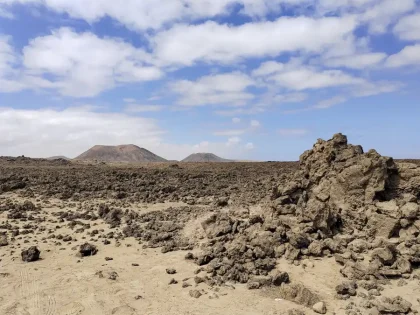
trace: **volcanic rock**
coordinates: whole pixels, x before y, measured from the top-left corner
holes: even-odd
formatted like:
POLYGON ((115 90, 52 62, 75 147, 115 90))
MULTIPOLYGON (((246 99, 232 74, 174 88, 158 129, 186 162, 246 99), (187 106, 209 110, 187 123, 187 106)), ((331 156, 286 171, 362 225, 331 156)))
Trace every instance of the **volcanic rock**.
POLYGON ((38 248, 34 246, 33 246, 28 249, 21 252, 22 261, 27 262, 33 262, 39 260, 40 256, 40 252, 38 248))
POLYGON ((98 251, 97 247, 94 245, 87 243, 80 245, 79 251, 79 255, 82 257, 91 256, 95 255, 98 251))

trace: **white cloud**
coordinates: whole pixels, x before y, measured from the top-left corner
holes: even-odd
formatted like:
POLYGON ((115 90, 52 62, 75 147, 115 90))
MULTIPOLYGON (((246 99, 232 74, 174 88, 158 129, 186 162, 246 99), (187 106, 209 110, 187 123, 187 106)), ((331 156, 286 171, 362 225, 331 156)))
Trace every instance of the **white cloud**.
POLYGON ((394 68, 413 65, 420 65, 420 44, 419 44, 411 46, 407 46, 398 53, 390 56, 388 58, 385 65, 390 68, 394 68))
POLYGON ((351 35, 357 24, 353 17, 331 17, 316 19, 303 16, 299 17, 282 17, 275 21, 254 22, 237 26, 221 24, 211 21, 196 25, 176 25, 170 29, 159 33, 151 39, 152 45, 158 59, 167 64, 191 65, 200 60, 211 62, 229 63, 243 58, 275 56, 288 52, 300 51, 305 52, 320 52, 351 35))
POLYGON ((230 137, 226 143, 226 146, 234 146, 241 142, 241 138, 237 137, 231 137, 231 139, 230 137))
POLYGON ((220 15, 229 14, 236 4, 242 6, 241 14, 247 15, 253 17, 262 17, 271 12, 279 12, 281 8, 287 5, 297 5, 308 0, 162 0, 157 3, 156 0, 125 0, 123 5, 117 1, 113 0, 100 0, 87 2, 83 0, 1 0, 0 5, 4 5, 4 12, 11 14, 7 11, 8 5, 17 3, 42 5, 52 10, 62 13, 66 13, 75 18, 79 18, 91 23, 95 22, 103 18, 108 16, 118 21, 129 28, 137 30, 157 29, 174 22, 181 21, 192 21, 205 18, 211 18, 220 15))
POLYGON ((309 132, 305 129, 279 129, 278 132, 279 135, 284 136, 302 136, 307 134, 309 132))
MULTIPOLYGON (((298 91, 310 89, 317 89, 340 86, 365 84, 366 80, 360 78, 354 77, 340 70, 323 70, 312 66, 304 65, 298 62, 291 62, 287 64, 277 63, 276 67, 277 71, 270 73, 270 75, 266 77, 267 80, 273 82, 282 87, 298 91)), ((254 71, 254 73, 261 73, 260 69, 264 69, 267 63, 263 63, 259 68, 254 71)), ((271 61, 270 64, 275 65, 271 61)))
POLYGON ((102 39, 89 32, 79 34, 67 28, 62 28, 49 35, 33 39, 23 50, 23 61, 27 73, 43 78, 45 74, 54 77, 49 80, 44 79, 50 88, 56 88, 62 95, 81 97, 92 97, 121 83, 139 82, 158 79, 163 75, 161 71, 150 64, 151 58, 145 51, 136 48, 120 40, 110 38, 102 39))
POLYGON ((260 122, 256 120, 251 120, 250 124, 251 128, 257 128, 261 126, 260 122))
POLYGON ((385 81, 381 81, 377 82, 370 82, 362 86, 359 86, 351 90, 351 95, 355 97, 364 97, 377 95, 386 93, 390 93, 395 92, 401 89, 404 85, 399 82, 385 81))
POLYGON ((237 136, 242 135, 247 131, 243 129, 236 129, 238 130, 232 129, 234 130, 229 130, 215 131, 213 134, 213 135, 218 136, 237 136))
POLYGON ((333 58, 328 59, 324 61, 324 64, 329 67, 341 67, 353 69, 365 69, 369 67, 374 66, 380 63, 386 59, 387 54, 383 53, 363 53, 359 54, 356 54, 348 56, 344 56, 333 58))
POLYGON ((246 91, 248 87, 254 85, 254 81, 246 75, 235 71, 234 73, 218 74, 206 76, 202 77, 195 81, 183 80, 176 81, 170 84, 171 91, 181 96, 177 104, 188 106, 217 105, 222 104, 226 105, 239 106, 246 104, 250 100, 254 98, 254 95, 246 91))
POLYGON ((290 93, 286 94, 279 94, 274 96, 273 101, 273 102, 278 104, 287 103, 299 103, 306 100, 308 96, 306 94, 302 93, 290 93))
POLYGON ((44 157, 62 155, 73 158, 95 145, 99 144, 106 145, 134 144, 147 149, 167 159, 182 159, 193 153, 205 151, 213 153, 223 157, 242 159, 247 157, 247 148, 236 145, 242 141, 237 137, 230 137, 227 142, 213 142, 203 141, 197 144, 175 144, 165 142, 163 138, 166 132, 159 127, 157 121, 127 114, 95 112, 92 106, 76 107, 63 110, 48 109, 30 110, 23 110, 0 107, 0 132, 3 136, 0 140, 0 156, 17 156, 22 155, 34 157, 44 157))
POLYGON ((237 124, 241 122, 241 119, 236 117, 234 117, 233 119, 232 117, 232 122, 235 124, 237 124))
POLYGON ((125 106, 124 110, 127 112, 135 113, 150 112, 157 112, 163 110, 164 106, 158 105, 146 105, 132 104, 130 103, 129 105, 125 106))
POLYGON ((133 98, 125 98, 122 100, 126 103, 134 103, 137 101, 133 98))
POLYGON ((3 136, 0 140, 0 155, 25 155, 37 157, 59 155, 74 157, 94 145, 99 144, 117 145, 127 143, 139 144, 148 147, 159 142, 163 133, 154 120, 113 113, 99 113, 91 111, 87 108, 73 108, 60 111, 51 109, 31 110, 20 110, 8 108, 0 108, 0 132, 3 136))
POLYGON ((396 35, 401 39, 406 40, 420 40, 420 13, 419 13, 408 16, 407 16, 401 19, 394 28, 393 30, 396 35))
POLYGON ((250 142, 246 144, 245 147, 246 150, 253 150, 255 147, 253 143, 250 142))
POLYGON ((368 23, 370 31, 375 34, 380 33, 386 32, 389 25, 397 20, 401 16, 406 13, 411 11, 416 8, 416 0, 381 0, 374 6, 366 10, 362 15, 361 20, 368 23))
POLYGON ((14 92, 19 91, 25 88, 25 84, 17 79, 19 72, 15 68, 15 67, 19 60, 16 56, 17 55, 11 44, 11 38, 7 36, 2 36, 0 33, 0 92, 14 92))
POLYGON ((347 98, 343 96, 337 96, 319 102, 313 107, 316 109, 326 109, 345 102, 347 101, 347 98))

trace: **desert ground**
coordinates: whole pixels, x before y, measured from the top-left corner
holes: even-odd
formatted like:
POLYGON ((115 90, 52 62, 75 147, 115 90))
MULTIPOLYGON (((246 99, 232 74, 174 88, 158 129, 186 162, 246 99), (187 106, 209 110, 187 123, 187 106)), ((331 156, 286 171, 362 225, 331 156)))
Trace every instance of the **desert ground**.
POLYGON ((303 153, 299 162, 223 163, 185 163, 177 162, 127 164, 97 163, 20 158, 0 158, 0 315, 11 315, 172 314, 292 315, 313 314, 417 314, 420 309, 420 169, 418 161, 393 160, 374 151, 364 152, 360 146, 348 144, 345 136, 338 134, 328 141, 319 140, 313 148, 303 153))

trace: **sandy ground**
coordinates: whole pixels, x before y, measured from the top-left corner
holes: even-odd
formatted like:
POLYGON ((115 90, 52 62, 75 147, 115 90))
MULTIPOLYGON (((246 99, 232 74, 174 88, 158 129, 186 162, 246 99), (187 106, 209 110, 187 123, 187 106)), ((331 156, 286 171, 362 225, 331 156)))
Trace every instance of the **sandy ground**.
MULTIPOLYGON (((66 210, 67 204, 59 200, 42 201, 44 214, 47 219, 45 231, 19 236, 11 246, 0 248, 0 315, 132 315, 137 314, 160 315, 184 315, 191 314, 216 315, 220 314, 243 315, 276 315, 287 314, 290 309, 299 309, 308 314, 316 314, 310 310, 280 298, 276 288, 257 290, 248 290, 245 285, 236 284, 210 288, 206 283, 195 284, 194 278, 197 265, 184 259, 186 252, 180 251, 162 254, 160 249, 145 249, 132 238, 127 238, 118 242, 111 240, 111 244, 105 245, 99 241, 95 243, 99 250, 98 254, 90 257, 80 258, 76 256, 77 246, 92 238, 86 234, 77 234, 64 225, 54 232, 69 235, 77 239, 71 242, 58 244, 56 240, 45 239, 48 235, 48 229, 57 227, 56 217, 52 216, 53 212, 66 210), (22 262, 20 255, 22 249, 27 248, 35 244, 41 251, 41 260, 30 263, 22 262), (203 295, 197 299, 190 296, 190 290, 199 290, 203 295), (107 279, 110 272, 115 272, 119 275, 116 280, 107 279), (174 268, 177 272, 174 276, 166 273, 166 268, 174 268), (177 279, 178 283, 169 285, 171 278, 177 279), (184 281, 192 285, 185 288, 181 287, 184 281), (114 260, 106 261, 105 257, 110 257, 114 260), (101 271, 104 277, 98 276, 101 271)), ((344 314, 348 301, 339 301, 335 299, 335 286, 344 281, 339 272, 340 266, 332 258, 304 262, 298 267, 279 259, 277 269, 288 272, 292 282, 300 282, 321 296, 326 303, 330 314, 344 314)), ((414 310, 420 310, 418 299, 420 292, 419 280, 411 279, 403 288, 396 285, 387 286, 383 296, 400 295, 412 303, 414 310)), ((141 212, 160 210, 178 204, 136 204, 129 208, 141 212)), ((99 219, 90 229, 104 229, 105 235, 110 228, 99 219)), ((192 232, 199 224, 199 220, 195 220, 186 225, 186 233, 197 234, 192 232)), ((1 214, 0 222, 5 222, 5 214, 1 214)), ((254 207, 249 211, 258 212, 260 207, 254 207)), ((13 195, 7 194, 2 198, 11 198, 13 195)), ((101 201, 88 201, 92 204, 101 201)))

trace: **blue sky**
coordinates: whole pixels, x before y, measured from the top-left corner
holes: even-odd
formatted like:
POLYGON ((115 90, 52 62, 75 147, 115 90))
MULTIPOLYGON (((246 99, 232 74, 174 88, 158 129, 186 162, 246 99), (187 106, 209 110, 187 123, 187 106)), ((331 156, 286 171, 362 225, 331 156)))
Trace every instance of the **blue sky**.
POLYGON ((123 5, 113 0, 0 0, 0 148, 0 155, 24 155, 38 157, 61 155, 74 157, 96 144, 112 145, 132 143, 146 148, 168 159, 181 159, 194 152, 212 152, 226 158, 258 160, 295 160, 319 138, 329 139, 336 132, 347 134, 351 142, 396 158, 420 158, 420 90, 420 2, 415 0, 155 0, 126 0, 123 5))

